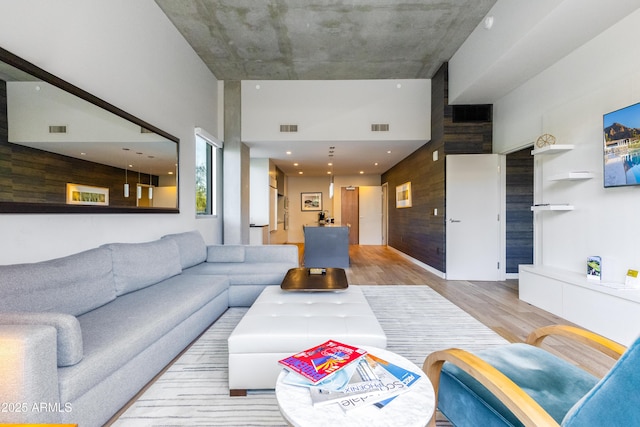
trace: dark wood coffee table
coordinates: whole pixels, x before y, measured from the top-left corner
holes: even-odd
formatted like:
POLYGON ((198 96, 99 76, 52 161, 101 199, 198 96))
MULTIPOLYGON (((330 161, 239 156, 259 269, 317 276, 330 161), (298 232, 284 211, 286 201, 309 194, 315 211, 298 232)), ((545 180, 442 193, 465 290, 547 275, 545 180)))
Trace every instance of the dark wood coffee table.
POLYGON ((288 271, 283 280, 280 288, 287 291, 343 291, 348 288, 348 284, 345 270, 341 268, 324 268, 320 269, 308 268, 293 268, 288 271))

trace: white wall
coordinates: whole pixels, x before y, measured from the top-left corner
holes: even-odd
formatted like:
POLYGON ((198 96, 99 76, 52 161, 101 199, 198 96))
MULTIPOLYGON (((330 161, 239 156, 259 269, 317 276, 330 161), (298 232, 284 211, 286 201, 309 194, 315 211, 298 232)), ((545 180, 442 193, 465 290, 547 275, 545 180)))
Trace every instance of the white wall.
POLYGON ((331 207, 332 202, 329 198, 329 190, 330 178, 322 176, 323 177, 288 177, 288 187, 287 194, 289 198, 289 219, 288 242, 293 243, 304 243, 304 237, 303 226, 306 224, 317 223, 319 211, 301 211, 301 193, 306 192, 322 192, 322 210, 329 210, 329 214, 332 215, 333 211, 331 207))
POLYGON ((540 134, 549 133, 556 137, 559 144, 575 144, 575 149, 566 153, 536 157, 536 173, 539 177, 536 203, 572 203, 576 210, 569 212, 544 212, 535 214, 536 246, 542 264, 576 272, 586 272, 586 257, 592 255, 603 256, 603 277, 604 281, 623 282, 627 268, 640 269, 640 229, 634 226, 640 207, 640 187, 626 188, 603 188, 603 114, 640 101, 640 45, 637 39, 637 29, 640 25, 640 11, 636 11, 624 19, 496 102, 494 106, 494 152, 505 153, 534 142, 540 134), (553 174, 570 171, 591 171, 596 175, 593 180, 573 182, 550 182, 546 179, 553 174))
POLYGON ((195 219, 194 127, 198 126, 218 136, 218 82, 156 4, 151 0, 59 0, 54 2, 46 0, 24 0, 0 3, 0 46, 69 82, 166 131, 180 139, 180 214, 60 215, 0 215, 0 264, 35 261, 65 255, 113 241, 131 242, 152 240, 167 233, 199 229, 208 243, 221 242, 221 218, 195 219))
POLYGON ((242 141, 345 141, 380 140, 430 140, 430 121, 423 119, 430 116, 429 94, 430 90, 430 80, 417 79, 413 80, 366 80, 292 81, 242 81, 242 141), (386 123, 390 125, 389 132, 371 132, 372 119, 376 123, 386 123), (280 133, 280 124, 298 124, 298 133, 280 133))

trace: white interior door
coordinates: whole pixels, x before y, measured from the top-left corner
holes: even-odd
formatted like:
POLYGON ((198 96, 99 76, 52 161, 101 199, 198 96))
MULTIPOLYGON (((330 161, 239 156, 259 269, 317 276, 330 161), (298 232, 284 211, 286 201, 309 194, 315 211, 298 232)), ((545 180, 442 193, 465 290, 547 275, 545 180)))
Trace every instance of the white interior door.
POLYGON ((359 245, 382 245, 382 186, 359 186, 359 245))
POLYGON ((493 281, 500 280, 500 216, 501 196, 500 161, 498 154, 479 154, 475 155, 446 155, 446 278, 450 280, 484 280, 493 281))

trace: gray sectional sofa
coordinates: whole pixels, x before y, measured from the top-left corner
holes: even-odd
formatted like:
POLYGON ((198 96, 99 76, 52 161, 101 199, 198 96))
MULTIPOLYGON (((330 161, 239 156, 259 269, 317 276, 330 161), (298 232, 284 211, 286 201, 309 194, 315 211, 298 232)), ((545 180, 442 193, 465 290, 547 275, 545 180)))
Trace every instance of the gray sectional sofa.
POLYGON ((246 246, 206 245, 198 232, 188 232, 165 236, 153 242, 137 243, 113 243, 62 258, 35 263, 0 266, 0 404, 0 423, 76 423, 83 427, 102 425, 107 421, 230 306, 250 306, 265 286, 279 284, 289 268, 298 267, 297 247, 292 245, 246 246))

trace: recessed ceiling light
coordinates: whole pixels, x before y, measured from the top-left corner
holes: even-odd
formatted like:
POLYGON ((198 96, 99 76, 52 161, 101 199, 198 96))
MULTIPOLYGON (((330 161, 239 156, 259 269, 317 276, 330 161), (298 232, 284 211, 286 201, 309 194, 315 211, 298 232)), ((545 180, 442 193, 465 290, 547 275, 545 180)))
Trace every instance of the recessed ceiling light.
POLYGON ((488 30, 489 30, 493 27, 494 21, 494 16, 490 15, 486 17, 484 21, 484 28, 488 30))
POLYGON ((363 174, 364 174, 364 171, 361 171, 358 173, 363 174))
POLYGON ((329 166, 333 166, 333 163, 329 162, 328 165, 329 166))
POLYGON ((374 165, 377 166, 380 164, 377 162, 375 162, 374 165))
POLYGON ((303 173, 303 171, 299 171, 298 174, 302 175, 303 173))
POLYGON ((331 171, 327 171, 327 174, 331 175, 331 171))
POLYGON ((299 167, 299 163, 294 163, 293 165, 297 167, 298 165, 299 167))
POLYGON ((287 156, 288 155, 291 155, 293 153, 290 151, 286 151, 287 156))
POLYGON ((393 151, 389 150, 388 149, 387 154, 391 154, 392 152, 393 151))

